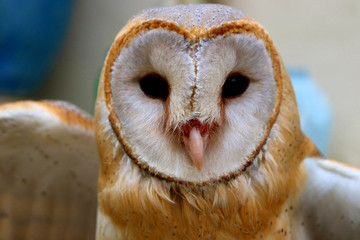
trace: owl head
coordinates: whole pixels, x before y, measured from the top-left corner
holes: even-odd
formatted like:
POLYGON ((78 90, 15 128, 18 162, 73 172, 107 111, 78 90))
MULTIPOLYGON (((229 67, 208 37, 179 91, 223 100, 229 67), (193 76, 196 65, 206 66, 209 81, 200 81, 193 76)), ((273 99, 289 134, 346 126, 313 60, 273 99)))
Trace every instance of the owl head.
POLYGON ((246 17, 238 10, 222 5, 183 5, 146 10, 130 20, 117 36, 108 53, 101 76, 95 114, 97 142, 101 160, 101 166, 98 185, 99 195, 99 234, 106 230, 108 225, 115 225, 136 239, 141 235, 153 239, 170 238, 177 234, 180 239, 196 239, 200 236, 217 236, 221 239, 244 238, 269 226, 272 219, 282 215, 285 204, 291 204, 289 198, 296 195, 304 177, 301 161, 307 156, 318 153, 316 148, 300 129, 298 112, 292 86, 281 59, 268 34, 257 22, 246 17), (157 223, 155 232, 153 223, 157 223))
POLYGON ((182 5, 173 7, 168 7, 146 10, 131 20, 118 34, 107 56, 102 73, 96 110, 96 116, 98 124, 98 139, 112 138, 112 148, 122 152, 124 161, 131 165, 135 165, 143 173, 160 179, 182 184, 199 185, 232 179, 258 166, 266 154, 272 153, 273 164, 284 164, 282 159, 290 159, 297 154, 296 149, 305 142, 306 137, 301 133, 296 103, 291 84, 281 60, 267 32, 256 22, 246 17, 238 10, 222 5, 182 5))

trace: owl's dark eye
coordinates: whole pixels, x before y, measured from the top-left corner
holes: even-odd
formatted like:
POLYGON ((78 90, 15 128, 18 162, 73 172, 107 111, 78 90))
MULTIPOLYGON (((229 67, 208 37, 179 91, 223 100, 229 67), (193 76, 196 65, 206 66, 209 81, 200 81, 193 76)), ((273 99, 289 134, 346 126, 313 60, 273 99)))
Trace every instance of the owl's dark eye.
POLYGON ((168 96, 169 92, 169 86, 166 80, 161 76, 157 74, 149 74, 142 78, 139 83, 141 89, 148 97, 161 99, 166 100, 168 96))
POLYGON ((237 97, 241 95, 245 92, 249 85, 250 79, 245 76, 241 74, 237 73, 235 73, 230 75, 229 75, 225 82, 223 86, 222 94, 222 98, 230 98, 237 97))

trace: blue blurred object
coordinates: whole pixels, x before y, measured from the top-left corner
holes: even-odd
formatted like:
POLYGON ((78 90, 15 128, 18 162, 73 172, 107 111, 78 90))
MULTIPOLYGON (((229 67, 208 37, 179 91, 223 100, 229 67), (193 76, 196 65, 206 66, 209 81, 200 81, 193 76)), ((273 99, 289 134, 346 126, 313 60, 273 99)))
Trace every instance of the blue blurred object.
POLYGON ((288 68, 288 72, 292 81, 298 105, 300 117, 301 127, 305 134, 307 134, 313 141, 321 152, 326 155, 328 151, 330 143, 333 123, 333 114, 330 102, 322 90, 303 68, 288 68))
POLYGON ((33 0, 29 1, 23 0, 2 0, 0 3, 0 94, 13 95, 28 95, 35 92, 44 80, 53 63, 62 41, 68 25, 70 16, 72 12, 73 0, 52 1, 46 0, 33 0))

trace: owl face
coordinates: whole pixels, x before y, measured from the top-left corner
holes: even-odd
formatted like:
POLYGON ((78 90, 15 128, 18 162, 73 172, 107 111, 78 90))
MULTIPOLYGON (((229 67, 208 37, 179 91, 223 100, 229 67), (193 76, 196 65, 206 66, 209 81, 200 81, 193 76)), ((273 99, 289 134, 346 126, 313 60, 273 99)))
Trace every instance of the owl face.
MULTIPOLYGON (((169 17, 171 11, 166 8, 151 10, 142 14, 130 22, 128 26, 121 31, 112 47, 105 63, 103 79, 106 107, 109 114, 108 119, 114 132, 129 158, 146 172, 164 179, 171 181, 199 184, 230 178, 239 174, 256 161, 261 150, 265 148, 268 137, 278 114, 281 96, 280 61, 268 35, 258 24, 248 19, 244 19, 241 13, 229 8, 229 13, 218 19, 202 14, 200 19, 183 18, 186 14, 183 6, 179 6, 178 11, 169 17), (163 13, 168 11, 168 17, 163 13)), ((201 9, 198 4, 192 11, 210 11, 219 10, 219 6, 207 5, 201 9)))

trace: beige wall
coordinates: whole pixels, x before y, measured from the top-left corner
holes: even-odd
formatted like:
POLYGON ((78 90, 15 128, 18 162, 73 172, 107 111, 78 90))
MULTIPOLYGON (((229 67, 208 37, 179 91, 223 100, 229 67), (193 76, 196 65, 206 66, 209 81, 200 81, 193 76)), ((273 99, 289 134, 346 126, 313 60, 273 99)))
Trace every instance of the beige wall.
MULTIPOLYGON (((258 1, 260 0, 234 1, 223 1, 242 10, 249 16, 259 21, 268 31, 272 37, 286 65, 298 65, 306 67, 328 95, 335 111, 335 125, 330 156, 360 166, 360 30, 360 0, 341 1, 337 0, 320 0, 316 1, 306 0, 298 1, 278 0, 258 1)), ((174 0, 128 1, 110 0, 78 0, 68 37, 59 59, 50 76, 49 80, 38 94, 38 98, 64 99, 73 103, 92 113, 94 94, 94 83, 103 61, 107 49, 118 31, 132 15, 145 8, 178 2, 174 0)))

